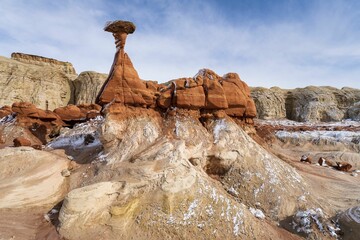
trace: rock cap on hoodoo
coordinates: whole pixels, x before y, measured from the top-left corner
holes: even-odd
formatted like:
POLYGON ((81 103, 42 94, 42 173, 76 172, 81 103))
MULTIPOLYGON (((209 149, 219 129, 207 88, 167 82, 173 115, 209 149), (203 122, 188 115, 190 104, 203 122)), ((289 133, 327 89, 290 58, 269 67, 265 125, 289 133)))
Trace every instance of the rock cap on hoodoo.
POLYGON ((103 30, 114 33, 119 32, 124 32, 128 34, 132 34, 135 30, 136 28, 135 24, 129 21, 118 20, 114 21, 111 21, 107 22, 103 30))

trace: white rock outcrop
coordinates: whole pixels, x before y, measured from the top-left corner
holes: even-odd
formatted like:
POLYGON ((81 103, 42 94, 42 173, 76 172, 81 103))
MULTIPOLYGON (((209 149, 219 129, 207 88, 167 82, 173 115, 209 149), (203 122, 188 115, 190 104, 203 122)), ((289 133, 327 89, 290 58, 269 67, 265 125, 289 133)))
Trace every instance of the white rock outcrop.
POLYGON ((43 109, 46 109, 46 101, 48 101, 48 107, 50 111, 58 107, 66 105, 73 102, 73 97, 72 93, 73 89, 72 80, 76 78, 76 74, 69 74, 58 68, 50 65, 38 65, 31 63, 26 63, 0 56, 0 105, 12 105, 12 103, 22 101, 30 102, 43 109))
POLYGON ((67 189, 67 180, 61 175, 62 170, 67 169, 69 162, 66 158, 60 155, 49 152, 36 150, 30 147, 25 147, 13 148, 9 147, 0 150, 0 208, 22 208, 45 207, 49 207, 53 206, 60 201, 66 193, 67 189))

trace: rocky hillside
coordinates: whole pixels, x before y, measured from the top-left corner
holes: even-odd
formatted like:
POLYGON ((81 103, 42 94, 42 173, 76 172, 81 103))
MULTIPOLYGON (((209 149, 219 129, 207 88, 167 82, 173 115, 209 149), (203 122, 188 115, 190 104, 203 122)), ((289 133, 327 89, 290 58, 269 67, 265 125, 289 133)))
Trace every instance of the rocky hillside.
POLYGON ((256 105, 258 118, 263 119, 278 119, 285 118, 296 121, 303 122, 311 121, 312 122, 320 122, 340 121, 344 119, 360 120, 360 107, 360 89, 345 88, 339 89, 331 87, 320 87, 310 86, 303 88, 299 88, 288 90, 275 87, 269 89, 260 87, 254 88, 251 89, 251 95, 254 99, 256 105))

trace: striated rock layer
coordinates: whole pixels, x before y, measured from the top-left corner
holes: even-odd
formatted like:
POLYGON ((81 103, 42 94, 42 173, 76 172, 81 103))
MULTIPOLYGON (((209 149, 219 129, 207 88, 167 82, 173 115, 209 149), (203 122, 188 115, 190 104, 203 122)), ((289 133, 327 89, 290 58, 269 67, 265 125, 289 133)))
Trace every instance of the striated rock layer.
POLYGON ((296 121, 303 122, 311 121, 316 122, 323 121, 321 122, 340 121, 349 118, 353 120, 359 120, 359 110, 358 103, 360 100, 360 89, 346 88, 339 89, 331 87, 320 87, 310 86, 303 88, 298 88, 290 90, 285 90, 274 87, 269 89, 257 87, 258 88, 252 88, 252 92, 251 94, 256 104, 257 114, 260 119, 276 119, 285 118, 296 121))
POLYGON ((16 58, 17 60, 0 57, 0 105, 11 105, 12 103, 21 101, 30 102, 43 109, 47 109, 51 110, 57 107, 63 106, 73 102, 73 92, 72 80, 76 78, 76 74, 69 70, 65 70, 57 66, 59 65, 51 65, 47 63, 42 65, 38 64, 38 60, 31 60, 24 62, 23 60, 17 61, 21 58, 16 58))
POLYGON ((50 66, 56 68, 65 73, 71 75, 76 75, 76 72, 74 68, 71 63, 67 62, 63 62, 58 60, 35 55, 20 53, 12 53, 11 55, 11 59, 19 61, 25 63, 42 66, 50 66))
POLYGON ((77 104, 84 104, 95 103, 96 97, 106 80, 108 75, 106 74, 99 73, 90 71, 86 71, 79 74, 79 76, 73 81, 75 90, 74 93, 74 103, 77 104))

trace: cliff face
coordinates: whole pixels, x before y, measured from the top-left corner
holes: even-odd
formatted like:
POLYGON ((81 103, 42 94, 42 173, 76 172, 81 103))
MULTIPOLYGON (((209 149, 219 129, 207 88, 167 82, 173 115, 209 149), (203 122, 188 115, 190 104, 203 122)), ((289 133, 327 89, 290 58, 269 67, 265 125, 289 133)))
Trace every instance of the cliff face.
POLYGON ((12 53, 11 55, 11 59, 24 63, 41 66, 49 66, 57 69, 67 74, 72 75, 76 75, 76 72, 74 68, 71 63, 67 62, 60 61, 55 59, 44 57, 35 55, 20 53, 12 53))
POLYGON ((30 55, 23 55, 15 54, 14 57, 17 60, 0 57, 0 105, 10 105, 14 102, 25 101, 30 102, 44 109, 46 108, 46 101, 48 101, 48 106, 50 110, 73 102, 73 89, 72 80, 76 78, 75 71, 68 66, 59 67, 55 61, 55 60, 37 57, 33 57, 30 55))
POLYGON ((105 81, 107 77, 107 74, 105 74, 89 71, 85 71, 87 72, 82 72, 74 81, 74 98, 75 104, 95 103, 96 97, 105 81))
POLYGON ((349 118, 353 120, 359 119, 358 103, 360 100, 360 89, 345 88, 339 89, 331 87, 318 87, 310 86, 303 88, 298 88, 290 90, 285 90, 278 88, 252 88, 252 92, 251 94, 254 99, 256 105, 258 118, 263 119, 276 119, 287 118, 291 120, 303 122, 309 121, 314 122, 323 121, 321 122, 340 121, 349 118))

